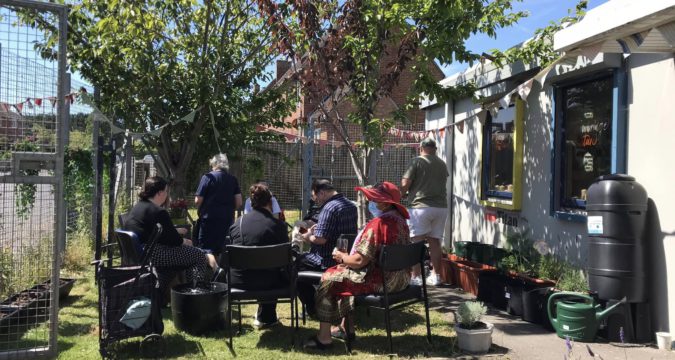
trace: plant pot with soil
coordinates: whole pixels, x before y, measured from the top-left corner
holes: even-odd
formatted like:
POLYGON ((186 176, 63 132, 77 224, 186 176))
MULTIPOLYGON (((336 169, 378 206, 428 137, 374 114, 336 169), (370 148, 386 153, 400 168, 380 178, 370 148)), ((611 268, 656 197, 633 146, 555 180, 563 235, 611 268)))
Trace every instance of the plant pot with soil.
POLYGON ((456 260, 451 262, 455 275, 457 278, 457 284, 465 291, 477 296, 478 294, 479 274, 483 272, 496 271, 496 268, 486 265, 466 260, 456 260))
POLYGON ((484 353, 489 351, 492 343, 491 338, 493 330, 493 324, 488 323, 481 321, 482 316, 485 315, 487 309, 481 302, 473 301, 466 301, 459 306, 456 313, 457 322, 455 326, 455 331, 457 335, 459 349, 472 353, 484 353))

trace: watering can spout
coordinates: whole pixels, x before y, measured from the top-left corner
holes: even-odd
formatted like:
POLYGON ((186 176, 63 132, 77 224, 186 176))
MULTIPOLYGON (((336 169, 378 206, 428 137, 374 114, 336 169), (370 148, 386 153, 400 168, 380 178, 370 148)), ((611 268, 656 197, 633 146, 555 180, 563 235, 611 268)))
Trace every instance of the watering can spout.
POLYGON ((606 317, 614 312, 617 307, 626 303, 627 299, 625 296, 622 300, 615 304, 609 307, 602 311, 596 312, 596 319, 599 321, 603 320, 606 317))

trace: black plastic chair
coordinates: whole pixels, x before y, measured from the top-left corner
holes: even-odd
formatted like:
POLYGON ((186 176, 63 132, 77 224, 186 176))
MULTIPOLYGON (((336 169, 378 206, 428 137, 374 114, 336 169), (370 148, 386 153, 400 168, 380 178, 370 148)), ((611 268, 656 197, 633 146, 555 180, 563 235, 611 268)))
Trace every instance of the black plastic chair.
POLYGON ((282 244, 265 246, 251 246, 227 245, 225 250, 228 263, 228 284, 232 284, 231 275, 231 269, 246 270, 260 270, 285 269, 289 275, 289 284, 284 287, 267 290, 245 290, 228 286, 229 342, 229 348, 233 349, 232 312, 232 306, 237 305, 239 314, 238 325, 239 332, 241 332, 241 305, 252 304, 289 303, 291 308, 291 325, 293 329, 291 344, 294 345, 298 324, 297 315, 296 272, 292 256, 291 243, 282 244), (295 327, 293 323, 295 319, 295 327))
MULTIPOLYGON (((319 271, 298 271, 298 282, 303 282, 308 283, 313 285, 317 285, 320 283, 323 272, 319 271)), ((338 238, 348 238, 348 253, 352 248, 357 234, 341 234, 338 238)), ((304 326, 306 323, 306 310, 305 305, 306 304, 302 303, 301 308, 302 320, 304 326)))
MULTIPOLYGON (((357 295, 354 300, 355 306, 365 306, 369 308, 376 308, 384 311, 385 321, 390 353, 393 353, 393 343, 391 335, 391 331, 390 312, 420 302, 424 302, 427 333, 427 340, 431 345, 431 336, 429 314, 429 308, 424 267, 424 260, 426 253, 426 249, 425 242, 417 242, 407 245, 386 245, 382 247, 379 257, 379 266, 382 270, 384 274, 383 283, 383 292, 370 294, 357 295), (410 285, 404 290, 394 293, 390 293, 386 286, 387 273, 402 270, 408 271, 411 266, 419 264, 422 270, 422 286, 414 285, 410 285)), ((347 335, 347 349, 351 354, 351 341, 347 335)), ((348 317, 345 324, 346 332, 349 328, 348 317)))

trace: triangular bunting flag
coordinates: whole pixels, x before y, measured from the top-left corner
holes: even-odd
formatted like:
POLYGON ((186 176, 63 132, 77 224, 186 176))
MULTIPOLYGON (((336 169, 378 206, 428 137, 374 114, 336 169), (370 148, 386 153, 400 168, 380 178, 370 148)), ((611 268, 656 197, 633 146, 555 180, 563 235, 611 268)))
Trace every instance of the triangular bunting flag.
POLYGON ((17 112, 21 114, 23 109, 24 103, 18 103, 14 105, 15 109, 17 110, 17 112))
POLYGON ((39 98, 35 98, 37 99, 34 99, 35 103, 35 105, 40 106, 41 108, 43 99, 39 98))
POLYGON ((5 103, 0 103, 0 108, 3 112, 8 113, 9 111, 9 104, 5 103))
POLYGON ((56 97, 48 97, 47 99, 49 100, 53 108, 56 104, 56 100, 57 101, 56 97))

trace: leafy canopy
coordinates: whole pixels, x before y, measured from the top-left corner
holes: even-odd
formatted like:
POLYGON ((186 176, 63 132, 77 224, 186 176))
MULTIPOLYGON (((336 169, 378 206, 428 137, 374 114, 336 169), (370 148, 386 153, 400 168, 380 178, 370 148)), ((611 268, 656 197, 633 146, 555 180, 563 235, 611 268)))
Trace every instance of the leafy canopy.
MULTIPOLYGON (((219 150, 214 137, 226 152, 273 137, 256 131, 256 125, 276 124, 289 107, 277 91, 253 92, 256 83, 267 78, 264 69, 275 56, 269 52, 269 38, 253 1, 239 0, 110 1, 83 0, 72 6, 69 14, 68 51, 69 64, 100 91, 100 108, 123 127, 139 132, 148 131, 181 118, 195 109, 200 109, 193 122, 168 126, 158 138, 148 136, 147 142, 157 150, 168 175, 180 183, 192 161, 196 148, 207 149, 210 154, 219 150)), ((55 31, 48 16, 25 10, 23 20, 32 26, 55 31)), ((45 41, 35 45, 44 57, 55 56, 56 32, 51 31, 45 41)))

